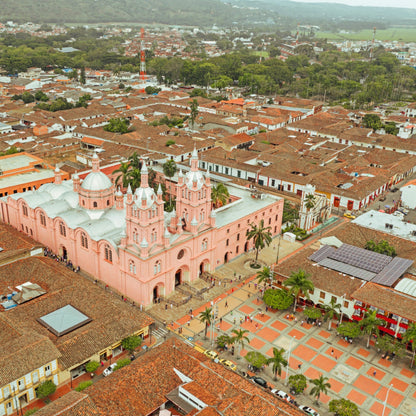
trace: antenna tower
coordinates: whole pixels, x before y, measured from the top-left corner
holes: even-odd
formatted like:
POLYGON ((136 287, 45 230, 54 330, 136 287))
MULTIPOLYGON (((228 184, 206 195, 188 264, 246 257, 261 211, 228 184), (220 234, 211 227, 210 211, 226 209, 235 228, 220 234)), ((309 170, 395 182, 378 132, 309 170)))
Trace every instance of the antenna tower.
POLYGON ((372 61, 373 57, 373 51, 375 42, 376 28, 375 26, 373 29, 373 37, 370 50, 370 62, 372 61))
POLYGON ((144 87, 146 79, 146 64, 145 59, 144 38, 144 28, 141 28, 141 32, 140 53, 140 83, 141 81, 143 88, 139 91, 143 93, 145 92, 145 87, 144 87))

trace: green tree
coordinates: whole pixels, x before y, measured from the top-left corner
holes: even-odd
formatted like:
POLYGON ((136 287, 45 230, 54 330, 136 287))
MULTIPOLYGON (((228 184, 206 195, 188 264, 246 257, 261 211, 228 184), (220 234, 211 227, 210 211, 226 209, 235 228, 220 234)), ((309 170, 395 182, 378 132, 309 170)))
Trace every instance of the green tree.
POLYGON ((359 324, 362 328, 363 333, 367 334, 368 335, 367 344, 367 348, 369 348, 371 337, 373 334, 378 335, 379 333, 379 326, 383 326, 385 323, 385 321, 377 317, 378 310, 377 309, 370 312, 365 312, 365 316, 364 317, 359 323, 359 324))
POLYGON ((323 308, 325 312, 324 315, 324 320, 328 320, 328 330, 331 330, 331 324, 334 317, 338 318, 340 310, 341 310, 341 304, 336 303, 336 299, 331 299, 330 303, 328 304, 323 305, 323 308))
POLYGON ((85 366, 85 368, 87 372, 92 374, 97 370, 100 365, 100 363, 96 361, 92 360, 93 361, 89 361, 85 366))
POLYGON ((110 132, 123 134, 128 132, 129 128, 129 121, 128 119, 120 118, 111 118, 108 124, 104 126, 104 130, 110 132))
POLYGON ((85 85, 86 81, 85 71, 85 67, 82 67, 80 73, 80 77, 79 79, 81 84, 85 85))
POLYGON ((151 95, 157 95, 161 90, 161 88, 159 88, 151 86, 147 86, 145 89, 146 94, 151 95))
POLYGON ((42 101, 44 102, 49 100, 49 98, 44 92, 39 90, 35 93, 34 97, 36 101, 42 101))
POLYGON ((321 377, 309 381, 314 385, 310 391, 310 395, 314 395, 317 404, 319 402, 320 394, 322 393, 327 394, 328 390, 331 386, 332 385, 328 382, 328 378, 321 375, 319 376, 321 377))
POLYGON ((247 241, 253 240, 254 246, 256 250, 255 265, 258 265, 258 255, 261 248, 262 250, 265 246, 269 246, 272 240, 272 236, 270 231, 272 227, 264 227, 264 220, 262 219, 257 227, 257 225, 253 223, 249 224, 251 228, 246 231, 246 237, 247 241))
POLYGON ((132 152, 134 153, 130 155, 128 159, 130 166, 134 169, 139 169, 141 168, 141 164, 140 157, 137 153, 138 152, 132 152))
MULTIPOLYGON (((169 160, 163 164, 162 168, 163 168, 164 175, 170 179, 170 181, 175 174, 177 170, 177 166, 174 160, 172 159, 169 160)), ((171 206, 172 204, 172 182, 171 185, 171 189, 169 193, 169 200, 171 206)))
POLYGON ((40 408, 35 408, 37 407, 30 409, 25 412, 24 415, 25 416, 30 416, 36 413, 39 409, 40 408))
POLYGON ((300 268, 297 272, 292 272, 290 276, 283 284, 289 288, 289 293, 294 295, 295 299, 294 306, 294 311, 296 311, 297 301, 302 293, 308 300, 309 298, 309 291, 314 290, 314 286, 311 280, 309 279, 310 275, 300 268))
POLYGON ((393 354, 394 354, 398 357, 403 357, 405 353, 405 348, 404 344, 397 339, 388 335, 384 335, 377 338, 376 345, 379 349, 388 355, 393 354))
POLYGON ((217 347, 223 350, 230 345, 232 345, 234 342, 234 338, 230 336, 227 334, 221 334, 223 335, 219 335, 216 339, 217 347))
POLYGON ((174 145, 176 142, 174 140, 170 139, 166 141, 165 146, 168 147, 174 145))
POLYGON ((264 355, 257 351, 251 351, 246 354, 244 358, 254 367, 257 369, 261 369, 267 362, 268 360, 264 355))
POLYGON ((381 123, 380 117, 374 114, 367 114, 363 117, 362 122, 363 126, 367 128, 372 128, 374 131, 382 128, 383 126, 382 121, 381 123))
POLYGON ((349 400, 347 399, 341 398, 343 399, 335 399, 330 401, 329 404, 329 410, 334 413, 335 413, 336 416, 360 416, 360 411, 357 405, 349 400))
POLYGON ((131 170, 131 166, 129 162, 121 162, 120 167, 112 172, 112 174, 121 173, 116 177, 115 182, 116 187, 119 183, 121 180, 122 186, 123 188, 127 188, 129 183, 130 176, 131 170))
MULTIPOLYGON (((245 342, 249 342, 249 340, 246 334, 250 331, 239 329, 234 329, 231 331, 233 335, 232 335, 234 339, 234 343, 238 345, 239 347, 239 353, 244 348, 245 342)), ((239 358, 239 355, 236 357, 239 358)))
POLYGON ((307 381, 306 377, 302 374, 295 374, 297 375, 293 375, 289 376, 289 383, 291 390, 293 390, 296 394, 300 394, 301 393, 306 389, 307 385, 307 381))
POLYGON ((308 307, 310 308, 306 308, 303 312, 306 317, 313 320, 319 319, 322 315, 321 309, 313 307, 308 307))
POLYGON ((256 277, 258 282, 258 284, 264 283, 264 286, 266 286, 267 282, 272 280, 273 279, 273 275, 270 267, 266 266, 261 270, 261 271, 257 273, 256 277))
POLYGON ((267 306, 273 309, 278 310, 284 310, 288 308, 292 305, 293 301, 293 296, 288 293, 288 291, 280 289, 267 289, 264 293, 263 300, 267 306))
POLYGON ((285 351, 283 348, 279 349, 273 347, 273 357, 267 359, 267 365, 273 364, 272 365, 272 371, 274 375, 274 378, 276 381, 278 373, 281 377, 282 367, 287 366, 288 362, 287 361, 284 357, 285 351))
POLYGON ((299 206, 295 205, 293 205, 290 201, 286 200, 285 199, 284 204, 282 223, 291 222, 293 222, 299 218, 299 206))
POLYGON ((204 331, 205 337, 206 339, 207 335, 208 326, 210 326, 212 322, 212 308, 210 308, 206 307, 204 311, 203 311, 199 314, 199 318, 202 323, 205 323, 205 329, 204 331))
POLYGON ((389 244, 387 240, 381 240, 381 241, 377 243, 373 240, 368 240, 370 241, 367 241, 364 248, 368 250, 393 257, 397 255, 395 248, 389 244))
POLYGON ((218 183, 217 185, 212 187, 211 193, 211 197, 214 207, 217 208, 221 206, 225 205, 228 200, 229 196, 229 192, 226 186, 222 183, 218 183))
POLYGON ((39 399, 46 399, 55 392, 57 387, 53 382, 52 380, 47 380, 43 382, 36 388, 36 394, 39 399))
POLYGON ((142 338, 140 336, 134 335, 123 339, 121 343, 122 347, 126 350, 127 350, 131 353, 133 353, 134 352, 136 348, 140 346, 142 342, 142 338))
POLYGON ((191 103, 190 101, 190 121, 191 119, 192 128, 194 128, 195 121, 198 114, 199 113, 198 108, 198 101, 195 99, 193 99, 191 103))
POLYGON ((409 324, 408 328, 404 334, 403 333, 402 339, 404 343, 410 343, 411 345, 412 353, 411 368, 413 367, 415 359, 416 347, 416 323, 414 322, 413 322, 409 324))
POLYGON ((25 104, 34 102, 35 101, 35 97, 31 94, 29 92, 26 91, 22 94, 21 98, 25 104))
POLYGON ((361 330, 359 325, 355 322, 347 322, 342 324, 337 327, 337 331, 341 336, 354 339, 360 336, 361 334, 361 330))

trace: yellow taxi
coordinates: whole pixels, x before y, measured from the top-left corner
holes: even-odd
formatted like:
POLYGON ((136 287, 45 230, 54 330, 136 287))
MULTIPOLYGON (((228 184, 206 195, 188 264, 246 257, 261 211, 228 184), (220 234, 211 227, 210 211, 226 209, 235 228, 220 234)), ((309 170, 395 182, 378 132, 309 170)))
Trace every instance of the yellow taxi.
POLYGON ((220 359, 219 361, 220 363, 234 371, 238 370, 236 364, 231 361, 224 359, 220 359))
POLYGON ((351 219, 355 219, 357 217, 353 215, 349 212, 345 212, 347 213, 344 213, 344 217, 351 219))
POLYGON ((206 350, 204 353, 205 355, 213 360, 218 359, 218 353, 212 350, 206 350))

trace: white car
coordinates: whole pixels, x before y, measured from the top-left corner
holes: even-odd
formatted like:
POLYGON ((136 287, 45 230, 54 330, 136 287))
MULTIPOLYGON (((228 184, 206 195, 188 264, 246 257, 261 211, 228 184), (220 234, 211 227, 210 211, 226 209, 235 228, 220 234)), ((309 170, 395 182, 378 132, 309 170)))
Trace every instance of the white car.
POLYGON ((273 389, 272 388, 271 393, 272 393, 276 395, 282 399, 288 402, 290 402, 291 398, 288 394, 281 390, 273 389))
POLYGON ((114 370, 114 369, 117 365, 117 363, 114 363, 112 364, 103 371, 103 374, 105 377, 111 374, 114 370))
POLYGON ((307 406, 303 405, 299 406, 300 411, 301 410, 306 414, 310 416, 320 416, 318 412, 317 412, 313 409, 307 406))

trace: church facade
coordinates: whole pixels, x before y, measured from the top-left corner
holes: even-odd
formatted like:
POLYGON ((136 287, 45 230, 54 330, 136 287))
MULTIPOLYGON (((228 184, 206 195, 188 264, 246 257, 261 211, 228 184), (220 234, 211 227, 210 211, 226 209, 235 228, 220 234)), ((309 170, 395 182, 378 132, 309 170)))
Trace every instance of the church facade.
POLYGON ((173 293, 176 286, 199 278, 201 272, 210 271, 251 249, 253 242, 246 242, 246 231, 263 219, 273 236, 280 233, 283 211, 283 199, 269 194, 254 194, 247 188, 235 185, 227 185, 230 195, 229 203, 217 209, 212 209, 211 192, 211 179, 209 173, 203 174, 198 168, 198 155, 194 150, 190 162, 190 171, 178 173, 176 189, 176 211, 165 213, 161 188, 156 192, 148 185, 148 167, 143 163, 141 171, 141 185, 133 193, 130 188, 123 195, 105 174, 100 171, 98 155, 93 155, 92 170, 82 182, 76 173, 70 181, 62 181, 59 169, 55 169, 55 181, 42 186, 37 190, 0 198, 0 213, 2 220, 32 237, 104 283, 145 307, 161 296, 166 297, 173 293))

